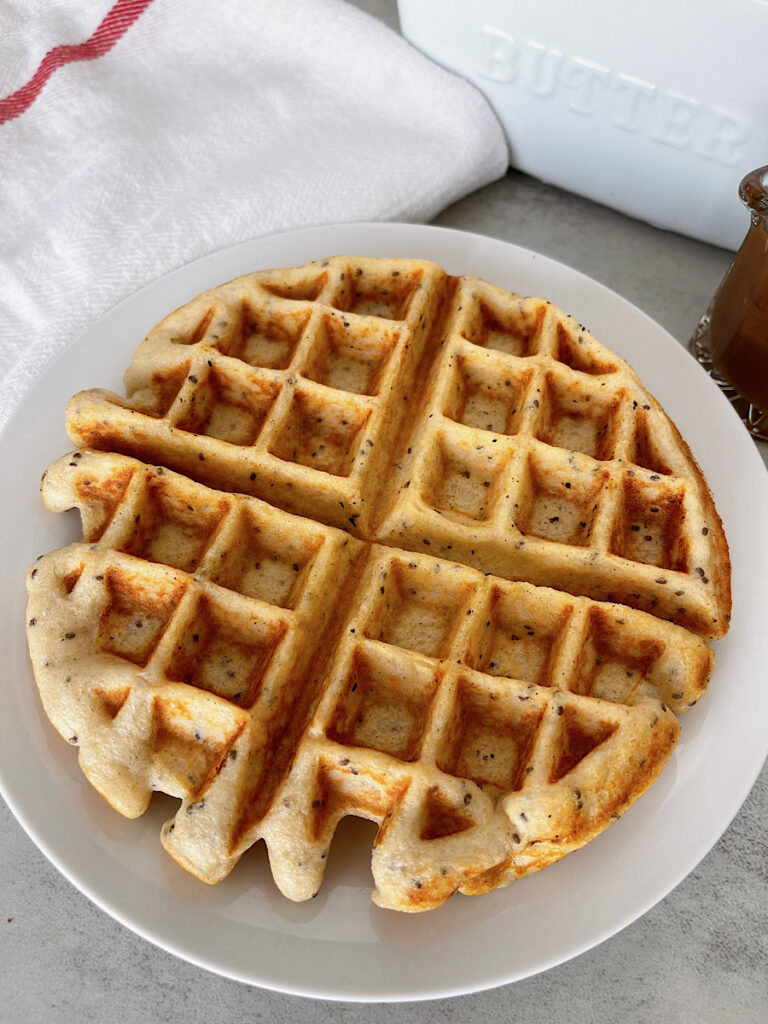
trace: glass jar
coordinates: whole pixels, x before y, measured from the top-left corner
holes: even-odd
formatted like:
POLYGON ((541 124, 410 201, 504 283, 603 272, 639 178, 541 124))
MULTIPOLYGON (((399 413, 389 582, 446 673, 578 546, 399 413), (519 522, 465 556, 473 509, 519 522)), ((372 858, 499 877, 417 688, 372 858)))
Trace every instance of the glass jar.
POLYGON ((730 398, 753 435, 762 440, 768 440, 768 165, 746 174, 739 187, 739 196, 750 212, 750 224, 747 234, 717 290, 691 341, 691 350, 730 398))

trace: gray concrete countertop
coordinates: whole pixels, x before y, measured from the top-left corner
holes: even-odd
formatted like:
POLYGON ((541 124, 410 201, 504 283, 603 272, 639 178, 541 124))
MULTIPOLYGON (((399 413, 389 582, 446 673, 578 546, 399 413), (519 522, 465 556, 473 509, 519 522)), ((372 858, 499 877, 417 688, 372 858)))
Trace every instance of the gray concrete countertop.
MULTIPOLYGON (((768 772, 766 768, 732 825, 705 859, 678 888, 637 922, 596 948, 559 967, 513 985, 458 999, 383 1007, 328 1003, 273 994, 217 977, 161 951, 117 924, 70 885, 44 858, 0 801, 0 1024, 186 1022, 294 1021, 298 1022, 357 1021, 501 1021, 645 1024, 650 1020, 683 1024, 716 1024, 732 1020, 752 1024, 768 1020, 768 772)), ((434 223, 495 236, 528 247, 575 267, 620 293, 664 326, 681 344, 687 340, 728 264, 732 254, 648 226, 514 172, 444 211, 434 223)), ((357 5, 397 27, 394 0, 359 0, 357 5)))

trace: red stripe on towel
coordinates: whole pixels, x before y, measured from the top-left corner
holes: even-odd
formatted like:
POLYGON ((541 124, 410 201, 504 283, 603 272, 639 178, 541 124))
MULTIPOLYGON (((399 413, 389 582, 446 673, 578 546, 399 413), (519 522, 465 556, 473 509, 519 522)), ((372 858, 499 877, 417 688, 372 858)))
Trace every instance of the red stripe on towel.
POLYGON ((18 90, 0 101, 0 125, 18 116, 28 108, 56 69, 70 62, 94 59, 109 51, 153 0, 118 0, 110 10, 92 35, 82 44, 56 46, 47 52, 32 78, 18 90))

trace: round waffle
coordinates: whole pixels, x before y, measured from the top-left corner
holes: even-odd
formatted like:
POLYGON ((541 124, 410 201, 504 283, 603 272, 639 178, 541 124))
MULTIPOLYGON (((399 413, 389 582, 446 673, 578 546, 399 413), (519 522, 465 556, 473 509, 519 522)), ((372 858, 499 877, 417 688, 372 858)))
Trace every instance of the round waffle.
POLYGON ((548 302, 509 295, 475 279, 452 279, 435 265, 418 261, 335 258, 300 269, 253 274, 202 296, 164 320, 140 346, 127 377, 127 400, 101 391, 82 392, 68 406, 68 432, 83 449, 54 463, 43 480, 43 498, 51 509, 80 508, 84 541, 43 557, 29 572, 28 642, 45 710, 62 735, 80 747, 80 763, 92 783, 122 814, 140 815, 155 789, 181 797, 181 808, 163 830, 163 844, 181 864, 209 883, 223 878, 254 841, 265 839, 276 884, 294 900, 316 894, 336 825, 348 813, 379 823, 373 858, 376 903, 403 911, 433 908, 457 891, 485 892, 548 864, 593 838, 630 806, 662 770, 680 733, 675 715, 700 699, 714 661, 705 639, 725 633, 731 606, 727 545, 705 481, 672 424, 624 363, 548 302))

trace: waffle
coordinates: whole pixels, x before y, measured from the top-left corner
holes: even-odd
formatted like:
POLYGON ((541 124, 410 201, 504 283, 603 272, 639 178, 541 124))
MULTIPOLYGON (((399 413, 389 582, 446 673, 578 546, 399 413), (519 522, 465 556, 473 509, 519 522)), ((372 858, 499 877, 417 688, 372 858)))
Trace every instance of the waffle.
POLYGON ((265 839, 275 882, 295 901, 317 895, 334 831, 344 815, 360 815, 379 824, 372 863, 378 905, 412 912, 436 907, 454 892, 486 892, 543 867, 594 838, 629 807, 661 771, 679 736, 676 716, 703 694, 714 658, 703 637, 640 610, 496 576, 460 562, 353 537, 350 532, 286 512, 253 496, 216 490, 165 469, 116 454, 78 451, 55 462, 43 476, 42 497, 51 510, 80 509, 84 540, 43 556, 28 571, 28 642, 44 708, 61 735, 80 748, 80 766, 94 786, 124 815, 139 816, 157 789, 182 799, 180 808, 162 830, 163 845, 180 864, 208 883, 224 878, 251 844, 265 839))
POLYGON ((640 609, 714 640, 727 632, 731 604, 728 548, 707 484, 679 433, 630 368, 579 324, 542 298, 522 298, 471 277, 455 278, 425 261, 336 257, 295 269, 254 273, 203 294, 165 319, 143 340, 126 375, 126 400, 104 390, 83 391, 71 400, 66 420, 70 437, 80 447, 114 451, 167 466, 220 490, 254 495, 282 509, 343 530, 356 538, 460 562, 485 573, 640 609))

